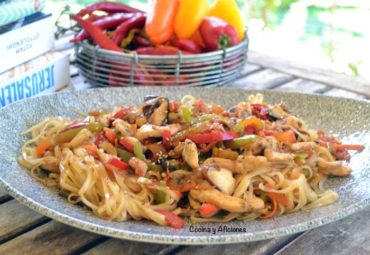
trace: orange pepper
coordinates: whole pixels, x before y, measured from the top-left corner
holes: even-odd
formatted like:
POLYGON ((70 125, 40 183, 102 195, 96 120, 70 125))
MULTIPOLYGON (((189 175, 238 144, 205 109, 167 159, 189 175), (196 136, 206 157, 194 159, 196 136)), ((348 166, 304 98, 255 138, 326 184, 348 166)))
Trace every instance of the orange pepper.
POLYGON ((209 9, 209 5, 207 0, 179 0, 179 7, 178 12, 176 16, 174 27, 177 37, 181 39, 189 39, 193 35, 200 25, 203 19, 206 15, 209 9))
POLYGON ((150 39, 154 44, 161 44, 169 40, 173 36, 174 32, 174 24, 179 3, 179 0, 151 0, 149 4, 149 9, 146 22, 145 28, 146 32, 150 39))

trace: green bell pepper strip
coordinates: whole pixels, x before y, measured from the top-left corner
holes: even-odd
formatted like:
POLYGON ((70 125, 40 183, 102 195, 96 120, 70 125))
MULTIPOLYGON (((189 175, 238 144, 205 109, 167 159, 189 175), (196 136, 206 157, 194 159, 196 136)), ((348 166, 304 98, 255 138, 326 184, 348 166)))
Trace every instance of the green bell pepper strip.
POLYGON ((181 113, 182 111, 182 116, 184 121, 190 124, 193 124, 193 120, 191 114, 191 109, 188 107, 183 107, 181 113))
POLYGON ((129 163, 127 162, 131 159, 130 158, 134 157, 134 154, 131 153, 123 149, 119 148, 117 148, 117 153, 118 157, 122 159, 124 162, 129 163))
POLYGON ((300 160, 302 160, 306 159, 309 155, 308 153, 302 152, 296 152, 294 153, 295 157, 296 158, 300 160))
POLYGON ((142 146, 140 142, 136 142, 134 145, 134 148, 133 149, 135 157, 136 157, 144 161, 146 161, 146 160, 143 150, 142 146))
POLYGON ((93 133, 99 132, 99 131, 103 130, 104 126, 104 124, 100 122, 95 122, 84 126, 82 126, 71 129, 69 129, 56 135, 54 138, 54 142, 55 144, 59 144, 71 141, 82 129, 87 129, 93 133))
POLYGON ((159 183, 159 185, 154 198, 156 203, 156 204, 160 204, 165 202, 166 198, 166 193, 162 190, 166 188, 166 186, 165 185, 161 183, 160 185, 159 183))
POLYGON ((247 135, 231 140, 224 141, 224 145, 229 148, 234 149, 239 149, 244 147, 253 143, 258 139, 260 138, 259 136, 255 135, 247 135))

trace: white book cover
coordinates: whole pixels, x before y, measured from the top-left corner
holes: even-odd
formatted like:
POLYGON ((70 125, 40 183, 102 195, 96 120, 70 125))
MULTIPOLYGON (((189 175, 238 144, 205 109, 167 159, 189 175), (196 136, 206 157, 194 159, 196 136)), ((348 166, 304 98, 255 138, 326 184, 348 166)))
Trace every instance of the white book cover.
POLYGON ((0 31, 0 73, 1 73, 27 61, 44 53, 52 49, 54 45, 54 26, 52 16, 41 13, 36 13, 12 25, 12 27, 7 27, 1 30, 0 31))

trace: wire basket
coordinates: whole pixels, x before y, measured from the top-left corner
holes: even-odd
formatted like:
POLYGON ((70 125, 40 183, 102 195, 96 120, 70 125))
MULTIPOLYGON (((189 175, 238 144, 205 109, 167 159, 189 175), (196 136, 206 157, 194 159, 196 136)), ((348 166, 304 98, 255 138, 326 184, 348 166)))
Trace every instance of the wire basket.
POLYGON ((247 54, 249 41, 247 35, 242 42, 235 46, 226 49, 208 53, 185 55, 180 52, 176 55, 165 55, 161 56, 145 55, 138 55, 135 51, 128 53, 123 52, 119 53, 101 49, 85 42, 76 44, 76 63, 81 73, 88 81, 93 86, 101 87, 102 86, 221 86, 226 85, 238 78, 247 61, 247 54))

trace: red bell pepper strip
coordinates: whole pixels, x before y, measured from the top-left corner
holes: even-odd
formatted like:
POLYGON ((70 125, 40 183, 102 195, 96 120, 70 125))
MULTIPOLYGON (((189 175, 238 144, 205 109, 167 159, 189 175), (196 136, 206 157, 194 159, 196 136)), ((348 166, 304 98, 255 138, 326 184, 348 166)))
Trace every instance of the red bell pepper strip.
POLYGON ((223 20, 219 18, 215 17, 206 17, 202 22, 199 29, 200 32, 207 50, 210 51, 214 51, 219 50, 238 44, 240 40, 237 33, 236 29, 232 26, 223 20))
POLYGON ((271 130, 264 130, 260 131, 261 134, 265 136, 272 136, 277 133, 277 131, 271 130))
POLYGON ((171 131, 168 129, 167 129, 163 131, 162 136, 162 140, 163 146, 167 149, 165 150, 170 150, 171 148, 171 131))
POLYGON ((204 52, 204 49, 197 43, 193 40, 189 39, 180 39, 172 41, 172 44, 181 50, 196 54, 198 54, 204 52))
POLYGON ((140 14, 138 13, 129 19, 125 21, 120 25, 118 26, 114 32, 112 39, 113 41, 116 45, 120 45, 123 38, 125 38, 127 34, 131 29, 141 27, 145 24, 146 17, 144 14, 140 14))
MULTIPOLYGON (((128 169, 128 164, 123 161, 120 160, 120 159, 113 157, 107 162, 106 166, 108 165, 113 167, 117 170, 120 171, 124 171, 128 169)), ((110 167, 107 168, 111 169, 110 167)))
MULTIPOLYGON (((112 15, 101 18, 93 22, 93 25, 96 26, 102 30, 111 29, 111 28, 115 28, 130 18, 135 14, 127 13, 117 13, 112 15)), ((84 30, 80 31, 75 37, 70 40, 70 42, 79 42, 84 40, 90 38, 89 34, 84 30)))
POLYGON ((216 206, 212 204, 207 203, 203 203, 200 208, 199 213, 203 216, 211 217, 212 216, 218 212, 221 209, 216 206))
POLYGON ((133 152, 134 150, 134 145, 130 140, 128 137, 122 137, 122 140, 121 138, 120 142, 129 152, 133 152))
POLYGON ((353 150, 360 151, 364 149, 365 147, 363 145, 353 144, 347 144, 349 145, 343 144, 333 143, 332 145, 332 149, 335 151, 349 150, 353 150))
POLYGON ((112 130, 111 129, 107 129, 104 131, 104 135, 108 140, 111 144, 116 145, 117 145, 117 137, 116 133, 112 130))
POLYGON ((192 135, 188 135, 187 138, 197 144, 211 143, 216 142, 228 140, 231 140, 238 137, 238 136, 235 132, 231 131, 219 132, 221 131, 212 131, 208 133, 207 133, 192 135))
POLYGON ((121 119, 123 120, 127 115, 130 111, 129 108, 125 107, 127 108, 124 108, 116 112, 113 116, 114 119, 121 119))
POLYGON ((268 118, 269 113, 268 106, 261 104, 252 104, 252 114, 257 117, 263 120, 267 120, 268 118))
POLYGON ((112 2, 104 1, 106 2, 101 2, 93 3, 81 10, 76 14, 81 17, 82 17, 95 11, 103 11, 109 13, 116 13, 120 12, 127 13, 143 13, 143 11, 137 9, 126 5, 121 3, 112 2))
POLYGON ((177 228, 181 228, 185 225, 185 221, 180 217, 171 211, 162 209, 157 209, 155 211, 165 216, 165 219, 166 223, 172 227, 177 228))
POLYGON ((75 20, 91 37, 97 45, 104 49, 113 51, 122 52, 122 49, 119 47, 106 35, 104 33, 101 29, 93 25, 91 21, 83 20, 80 16, 74 15, 70 17, 75 20))

